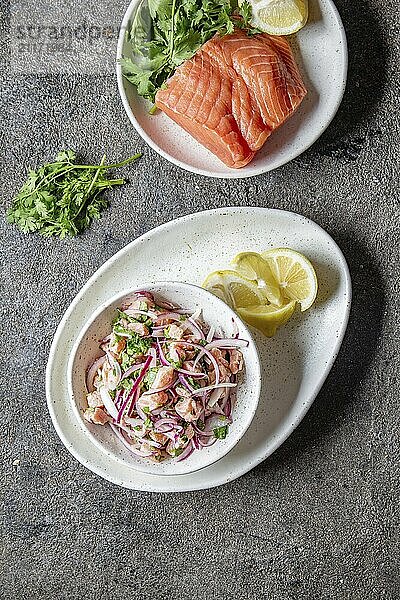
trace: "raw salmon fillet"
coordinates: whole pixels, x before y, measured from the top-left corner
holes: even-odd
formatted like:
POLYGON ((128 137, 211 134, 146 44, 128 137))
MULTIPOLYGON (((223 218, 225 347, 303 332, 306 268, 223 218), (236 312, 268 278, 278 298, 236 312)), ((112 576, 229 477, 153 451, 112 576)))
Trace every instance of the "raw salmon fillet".
POLYGON ((293 114, 307 93, 288 43, 284 38, 261 34, 250 37, 238 29, 235 33, 221 37, 216 36, 210 40, 190 59, 177 68, 174 74, 167 82, 167 88, 157 92, 156 105, 228 166, 234 168, 243 167, 251 161, 257 150, 261 148, 271 133, 293 114))

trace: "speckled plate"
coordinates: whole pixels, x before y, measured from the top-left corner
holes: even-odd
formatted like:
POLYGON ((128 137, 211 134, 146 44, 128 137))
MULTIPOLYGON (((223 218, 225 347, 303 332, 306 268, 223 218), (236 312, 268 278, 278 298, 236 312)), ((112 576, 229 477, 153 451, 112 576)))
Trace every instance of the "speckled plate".
POLYGON ((279 447, 302 419, 317 395, 338 353, 347 324, 351 300, 351 283, 347 264, 338 246, 326 232, 310 220, 290 212, 252 207, 235 207, 196 213, 162 225, 132 242, 111 258, 92 276, 68 308, 56 332, 51 349, 46 376, 46 390, 49 410, 56 430, 68 450, 86 467, 108 480, 128 488, 151 491, 184 491, 214 487, 235 479, 257 465, 279 447), (296 313, 288 324, 270 340, 253 331, 260 357, 262 372, 260 401, 253 422, 240 442, 221 461, 194 473, 169 477, 146 474, 118 462, 98 451, 86 434, 72 407, 68 392, 67 377, 68 358, 80 331, 99 304, 128 287, 133 289, 144 281, 165 279, 165 272, 171 280, 201 284, 208 272, 226 266, 238 252, 247 250, 260 251, 273 247, 289 246, 307 255, 315 266, 319 282, 319 290, 316 304, 306 313, 296 313))
MULTIPOLYGON (((342 99, 345 88, 347 75, 347 44, 343 25, 334 3, 330 0, 309 0, 309 22, 300 32, 291 38, 292 47, 308 92, 307 96, 294 116, 272 135, 250 164, 240 169, 232 169, 226 166, 222 162, 164 114, 160 112, 153 116, 149 115, 150 103, 138 96, 134 87, 122 77, 121 69, 118 61, 116 66, 119 90, 124 107, 131 122, 141 136, 152 148, 169 161, 187 170, 210 177, 229 178, 242 178, 257 175, 274 169, 288 162, 309 148, 320 136, 334 117, 342 99)), ((130 55, 124 35, 141 0, 132 0, 122 22, 117 52, 117 61, 124 55, 130 55)))

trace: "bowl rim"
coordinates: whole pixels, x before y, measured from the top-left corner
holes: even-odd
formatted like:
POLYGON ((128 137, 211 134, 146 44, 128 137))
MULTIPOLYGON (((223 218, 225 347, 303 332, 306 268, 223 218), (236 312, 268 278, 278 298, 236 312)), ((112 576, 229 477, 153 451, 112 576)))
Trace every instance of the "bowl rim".
MULTIPOLYGON (((111 297, 98 306, 80 331, 74 343, 68 359, 67 370, 67 384, 69 400, 73 412, 85 434, 99 451, 111 457, 118 462, 136 471, 140 471, 149 475, 164 476, 175 476, 186 475, 206 468, 216 463, 228 454, 241 441, 251 424, 253 420, 259 404, 261 389, 261 364, 258 349, 251 332, 246 324, 225 302, 201 286, 190 283, 168 280, 162 281, 144 282, 134 288, 126 288, 111 297), (252 388, 256 388, 253 394, 254 400, 250 406, 247 421, 240 431, 238 436, 231 438, 231 443, 219 446, 223 452, 218 453, 216 457, 202 465, 194 468, 189 468, 178 473, 156 473, 145 468, 147 463, 154 464, 144 460, 139 460, 143 468, 129 463, 113 451, 105 448, 103 444, 91 430, 87 427, 82 414, 78 408, 73 389, 73 367, 79 348, 89 329, 97 318, 113 304, 138 291, 158 286, 175 287, 191 290, 195 289, 199 293, 212 298, 225 311, 240 323, 249 339, 248 349, 252 349, 254 368, 256 372, 256 377, 252 388)), ((184 466, 186 463, 178 463, 184 466)))

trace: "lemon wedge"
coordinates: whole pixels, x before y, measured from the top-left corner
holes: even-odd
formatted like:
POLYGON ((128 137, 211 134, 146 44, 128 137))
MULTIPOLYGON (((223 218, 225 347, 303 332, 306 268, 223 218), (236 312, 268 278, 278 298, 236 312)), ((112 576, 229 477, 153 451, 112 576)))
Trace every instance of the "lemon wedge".
POLYGON ((237 255, 230 264, 237 270, 222 270, 211 273, 203 283, 203 287, 227 303, 247 323, 260 330, 267 336, 272 337, 276 332, 278 328, 289 320, 298 302, 302 311, 307 310, 314 303, 318 289, 318 284, 315 271, 309 260, 297 251, 287 248, 275 248, 259 254, 255 252, 244 252, 237 255))
POLYGON ((275 335, 278 328, 289 320, 295 310, 296 302, 292 301, 280 308, 272 305, 265 305, 237 308, 237 313, 245 322, 259 330, 266 336, 271 337, 275 335))
POLYGON ((253 26, 271 35, 289 35, 297 32, 306 24, 308 17, 308 0, 249 0, 252 10, 252 18, 251 22, 253 26))
POLYGON ((210 274, 203 283, 202 287, 206 289, 221 299, 232 308, 236 310, 239 307, 245 307, 255 305, 261 305, 266 304, 267 300, 258 287, 256 282, 242 276, 236 272, 231 270, 216 271, 210 274))
POLYGON ((288 248, 278 248, 269 250, 260 254, 268 264, 275 279, 286 299, 300 303, 301 311, 307 310, 314 303, 318 289, 317 277, 314 268, 308 259, 300 253, 288 248))
POLYGON ((255 252, 243 252, 236 256, 231 263, 234 268, 242 275, 252 280, 256 280, 259 288, 266 296, 269 302, 277 306, 284 304, 284 298, 280 286, 275 277, 268 262, 259 254, 255 252))

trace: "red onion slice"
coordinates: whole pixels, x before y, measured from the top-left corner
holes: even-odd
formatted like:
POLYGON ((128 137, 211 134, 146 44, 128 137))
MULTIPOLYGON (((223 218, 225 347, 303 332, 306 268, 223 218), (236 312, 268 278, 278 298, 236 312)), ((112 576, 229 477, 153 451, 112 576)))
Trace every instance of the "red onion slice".
POLYGON ((153 305, 154 303, 154 298, 153 294, 147 291, 143 290, 139 290, 131 295, 126 297, 123 302, 121 306, 121 310, 123 311, 130 306, 131 306, 131 304, 135 302, 142 297, 147 298, 153 305))
POLYGON ((248 340, 229 338, 224 339, 218 339, 211 342, 205 346, 206 349, 221 348, 229 350, 230 349, 247 347, 249 344, 248 340))
POLYGON ((181 454, 177 457, 176 462, 179 462, 186 459, 193 453, 194 449, 195 449, 193 443, 192 445, 191 440, 181 454))
POLYGON ((185 331, 190 330, 192 334, 197 338, 195 339, 205 339, 205 337, 199 326, 197 324, 190 316, 187 320, 180 323, 180 327, 185 331))
POLYGON ((209 437, 215 435, 211 432, 208 432, 200 430, 193 422, 192 425, 192 426, 194 430, 198 435, 199 436, 209 437))
POLYGON ((154 297, 154 295, 146 290, 137 290, 135 293, 137 297, 137 299, 141 297, 144 297, 151 301, 153 303, 155 302, 154 297))
POLYGON ((143 392, 142 396, 147 396, 155 394, 161 392, 166 391, 170 389, 175 385, 176 381, 176 378, 174 381, 167 385, 161 388, 155 389, 150 389, 144 392, 143 392))
POLYGON ((194 368, 199 360, 202 354, 205 354, 209 359, 213 365, 215 372, 216 381, 214 382, 217 384, 219 383, 220 375, 219 368, 217 362, 215 358, 209 350, 205 347, 201 345, 191 342, 186 342, 181 340, 180 343, 186 345, 193 346, 201 351, 194 361, 194 368))
POLYGON ((175 310, 179 308, 167 301, 157 301, 157 306, 158 306, 167 310, 175 310))
POLYGON ((170 320, 181 321, 181 314, 180 314, 177 312, 164 312, 166 313, 161 313, 157 315, 157 321, 160 320, 168 319, 170 320))
MULTIPOLYGON (((120 409, 118 413, 117 420, 118 424, 120 422, 123 414, 128 404, 132 401, 135 396, 136 391, 141 383, 149 368, 152 358, 151 356, 148 356, 144 364, 143 363, 141 372, 135 382, 132 388, 128 394, 120 409)), ((147 418, 145 416, 144 420, 147 418)), ((136 406, 137 408, 137 403, 136 406)))
POLYGON ((153 423, 156 428, 158 428, 163 425, 167 424, 170 425, 170 424, 175 425, 177 424, 178 419, 172 418, 174 417, 168 417, 170 418, 165 418, 159 419, 153 423))
POLYGON ((106 358, 106 356, 104 355, 96 359, 87 371, 86 378, 86 388, 89 394, 90 393, 95 390, 94 385, 94 379, 96 375, 98 370, 103 364, 106 358))
POLYGON ((187 380, 185 376, 181 373, 179 373, 178 376, 179 380, 184 387, 190 392, 192 393, 193 392, 195 388, 192 387, 187 380))
POLYGON ((209 447, 213 445, 217 440, 218 439, 214 437, 210 437, 205 440, 202 440, 199 436, 198 441, 200 446, 205 447, 209 447))
POLYGON ((157 353, 155 349, 156 348, 150 348, 147 355, 152 357, 151 363, 150 364, 150 368, 152 368, 156 367, 157 361, 157 353))
POLYGON ((148 416, 141 408, 140 406, 136 401, 135 405, 135 409, 140 418, 144 420, 145 421, 148 417, 148 416))
POLYGON ((117 387, 121 380, 122 374, 120 365, 113 355, 108 351, 106 351, 107 358, 111 368, 112 372, 115 376, 115 380, 110 384, 110 382, 108 382, 108 388, 112 390, 113 390, 117 387))
MULTIPOLYGON (((194 372, 179 368, 173 367, 175 371, 182 374, 190 376, 194 378, 207 378, 207 375, 202 373, 194 372)), ((160 343, 157 339, 157 343, 160 356, 160 361, 162 365, 167 366, 173 366, 166 359, 160 343)), ((196 347, 197 345, 193 343, 185 342, 183 340, 179 340, 179 344, 188 345, 196 347)))
POLYGON ((163 446, 162 444, 153 440, 147 438, 142 440, 143 443, 146 443, 151 446, 157 448, 162 448, 163 446))
POLYGON ((115 400, 114 402, 118 410, 120 407, 120 405, 123 400, 123 390, 118 390, 116 394, 115 400))
POLYGON ((213 340, 215 332, 215 327, 213 326, 211 326, 208 333, 206 337, 206 341, 209 343, 213 340))
POLYGON ((142 310, 138 309, 128 308, 123 311, 123 312, 129 316, 134 317, 136 316, 134 315, 141 315, 146 316, 154 321, 157 320, 158 316, 155 312, 149 310, 147 311, 142 310))
POLYGON ((232 411, 231 402, 230 398, 228 396, 228 399, 223 409, 225 415, 229 418, 231 418, 232 411))
POLYGON ((143 366, 143 363, 140 363, 133 365, 127 369, 121 378, 121 381, 128 377, 134 372, 139 369, 143 366))
POLYGON ((118 415, 118 410, 115 405, 108 391, 105 386, 101 386, 99 390, 102 401, 104 405, 104 406, 109 414, 113 419, 117 419, 118 415))
POLYGON ((174 429, 175 428, 171 425, 170 425, 164 424, 166 425, 161 425, 158 427, 157 428, 157 433, 164 434, 166 434, 172 432, 174 429))
POLYGON ((110 424, 111 428, 126 448, 136 455, 144 458, 148 458, 154 454, 150 452, 145 453, 134 447, 132 443, 127 441, 123 434, 119 431, 117 427, 111 423, 110 424))
POLYGON ((227 382, 228 383, 224 383, 216 384, 195 390, 192 393, 192 395, 200 395, 205 392, 217 389, 224 388, 228 388, 237 387, 237 383, 233 383, 227 382))

